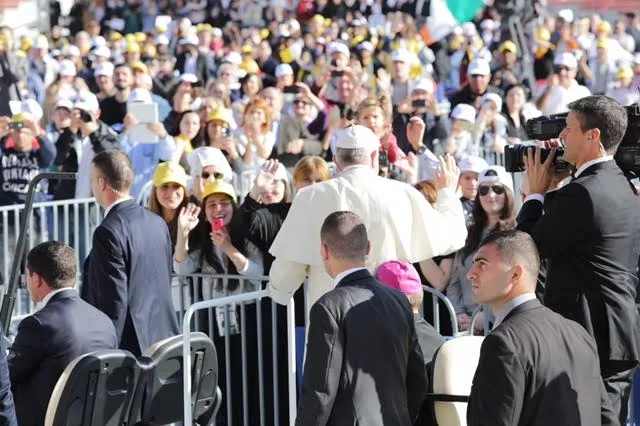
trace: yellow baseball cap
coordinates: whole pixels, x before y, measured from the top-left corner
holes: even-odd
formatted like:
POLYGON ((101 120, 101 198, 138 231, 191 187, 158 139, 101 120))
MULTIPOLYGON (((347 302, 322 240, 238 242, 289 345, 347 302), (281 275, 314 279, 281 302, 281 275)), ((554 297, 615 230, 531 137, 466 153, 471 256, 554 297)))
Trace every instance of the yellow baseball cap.
POLYGON ((132 63, 131 66, 132 71, 139 71, 145 74, 148 74, 148 68, 143 62, 139 61, 136 61, 132 63))
POLYGON ((138 43, 142 43, 147 40, 147 36, 146 34, 142 32, 137 32, 139 33, 135 33, 135 39, 138 43))
POLYGON ((506 40, 500 47, 499 51, 502 52, 509 51, 515 54, 517 54, 517 47, 513 41, 509 40, 506 40))
POLYGON ((112 43, 113 42, 119 41, 123 39, 123 35, 121 33, 113 31, 113 32, 110 33, 109 39, 112 43))
POLYGON ((125 52, 128 53, 140 53, 140 46, 136 43, 128 43, 125 52))
POLYGON ((224 107, 218 107, 211 112, 208 117, 206 121, 212 121, 214 120, 221 121, 229 125, 231 124, 231 115, 232 115, 230 110, 224 107))
POLYGON ((236 194, 234 189, 232 185, 228 183, 221 179, 217 179, 212 182, 208 182, 205 186, 203 194, 203 203, 206 198, 210 195, 217 194, 223 194, 227 195, 236 203, 236 194))
POLYGON ((177 163, 173 162, 165 162, 158 165, 155 170, 152 181, 155 188, 166 183, 176 183, 186 188, 187 184, 187 176, 184 168, 177 163))
POLYGON ((253 47, 250 45, 246 44, 242 46, 241 51, 242 54, 253 54, 253 47))
POLYGON ((617 79, 632 78, 634 75, 632 68, 628 66, 623 66, 618 69, 616 76, 617 79))

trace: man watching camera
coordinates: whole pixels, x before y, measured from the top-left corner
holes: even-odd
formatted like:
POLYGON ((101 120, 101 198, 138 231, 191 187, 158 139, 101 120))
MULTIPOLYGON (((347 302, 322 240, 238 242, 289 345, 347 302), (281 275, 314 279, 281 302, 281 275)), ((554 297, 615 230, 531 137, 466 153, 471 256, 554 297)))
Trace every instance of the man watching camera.
POLYGON ((636 197, 623 173, 613 158, 627 128, 628 118, 626 109, 610 98, 603 96, 589 96, 570 103, 565 129, 559 134, 564 144, 563 160, 569 163, 575 171, 570 182, 560 188, 560 182, 569 175, 569 170, 558 172, 552 167, 555 153, 551 153, 545 161, 541 161, 541 149, 526 152, 524 162, 528 177, 529 191, 518 217, 518 229, 527 232, 533 237, 542 257, 548 261, 544 302, 549 308, 582 325, 595 339, 599 352, 601 373, 615 416, 621 425, 626 422, 628 401, 634 371, 640 359, 640 317, 635 303, 638 280, 636 274, 640 252, 640 200, 636 197))

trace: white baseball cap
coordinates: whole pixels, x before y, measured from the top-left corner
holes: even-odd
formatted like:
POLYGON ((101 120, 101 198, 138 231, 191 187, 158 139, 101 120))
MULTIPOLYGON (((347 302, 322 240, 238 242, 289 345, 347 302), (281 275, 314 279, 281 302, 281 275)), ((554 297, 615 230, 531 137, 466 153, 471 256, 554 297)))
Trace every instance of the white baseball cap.
POLYGON ((78 74, 77 73, 76 67, 73 61, 67 59, 65 60, 60 61, 59 66, 59 75, 61 76, 70 77, 74 77, 78 74))
POLYGON ((467 76, 477 75, 490 76, 491 72, 489 63, 483 59, 476 59, 469 64, 467 71, 467 76))
POLYGON ((114 72, 114 67, 113 63, 109 62, 104 62, 97 65, 94 71, 94 76, 105 76, 109 77, 113 76, 114 72))
POLYGON ((571 69, 576 69, 578 64, 577 65, 577 61, 576 56, 568 52, 564 52, 554 58, 554 65, 559 66, 565 66, 571 69))
POLYGON ((328 47, 327 51, 330 56, 334 54, 335 53, 339 53, 343 54, 348 57, 350 57, 350 52, 348 47, 344 43, 338 42, 332 42, 328 47))
POLYGON ((63 108, 64 108, 70 111, 73 109, 73 103, 70 99, 62 98, 64 99, 59 99, 55 105, 54 109, 63 108))
POLYGON ((401 48, 396 50, 392 53, 391 58, 392 62, 397 62, 412 63, 413 56, 407 49, 401 48))
POLYGON ((288 75, 293 75, 294 73, 292 67, 288 64, 280 64, 276 67, 275 72, 275 77, 278 78, 288 75))
POLYGON ((146 104, 152 103, 152 99, 151 94, 148 90, 141 88, 134 88, 130 93, 128 98, 127 103, 148 103, 146 104))
POLYGON ((48 39, 46 35, 39 35, 36 39, 36 40, 33 47, 37 49, 48 49, 49 47, 49 43, 48 39))
POLYGON ((380 146, 380 140, 373 132, 373 131, 366 127, 361 125, 352 125, 339 131, 337 137, 336 148, 351 149, 363 149, 368 153, 378 150, 380 146))
POLYGON ((230 182, 232 181, 233 175, 231 167, 226 158, 220 149, 207 146, 202 147, 198 147, 187 156, 187 160, 190 172, 193 177, 200 176, 204 168, 211 166, 215 167, 223 176, 223 180, 230 182))
POLYGON ((169 39, 166 35, 162 34, 160 35, 158 35, 155 40, 156 45, 169 45, 169 39))
POLYGON ((242 58, 239 52, 232 51, 223 58, 223 62, 227 62, 236 65, 240 65, 242 62, 242 58))
POLYGON ((501 97, 498 94, 494 93, 485 93, 482 98, 482 102, 485 103, 483 102, 491 101, 495 103, 497 111, 500 112, 502 109, 503 102, 501 97))
POLYGON ((83 91, 78 93, 74 100, 74 108, 82 110, 91 113, 96 114, 99 110, 99 102, 96 96, 91 92, 87 91, 83 91))
POLYGON ((425 91, 431 94, 434 92, 434 82, 432 79, 426 78, 422 78, 414 81, 411 87, 411 92, 419 90, 425 91))
POLYGON ((487 162, 483 158, 476 156, 465 156, 460 160, 459 164, 460 172, 462 173, 467 172, 471 172, 480 173, 489 167, 487 162))
POLYGON ((459 104, 451 111, 451 118, 459 120, 464 120, 469 122, 474 123, 476 118, 476 110, 473 106, 466 104, 459 104))
POLYGON ((110 58, 111 56, 111 51, 108 47, 104 46, 100 46, 95 49, 93 53, 95 57, 101 57, 110 58))
POLYGON ((179 43, 181 45, 193 45, 198 46, 199 42, 197 35, 191 34, 193 35, 188 35, 188 36, 181 39, 179 43))
POLYGON ((180 76, 180 81, 183 82, 188 82, 192 84, 194 84, 198 82, 198 79, 196 75, 191 73, 185 73, 180 76))
POLYGON ((10 101, 9 105, 12 114, 15 115, 22 113, 28 114, 32 117, 34 121, 38 122, 42 119, 43 115, 43 111, 41 106, 36 100, 32 99, 28 99, 20 101, 10 101))
POLYGON ((505 168, 501 166, 491 166, 480 172, 478 179, 478 185, 485 184, 501 184, 505 186, 510 189, 513 194, 513 181, 511 175, 507 172, 505 168))

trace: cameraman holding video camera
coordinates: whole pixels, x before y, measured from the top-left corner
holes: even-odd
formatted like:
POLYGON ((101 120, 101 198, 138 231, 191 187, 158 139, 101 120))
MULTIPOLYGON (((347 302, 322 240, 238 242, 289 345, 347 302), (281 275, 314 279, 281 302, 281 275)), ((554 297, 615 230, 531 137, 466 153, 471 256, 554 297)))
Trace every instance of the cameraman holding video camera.
POLYGON ((544 302, 547 306, 567 318, 579 322, 596 340, 600 359, 601 373, 613 410, 611 417, 617 419, 611 424, 626 424, 628 402, 634 371, 640 360, 640 317, 635 303, 638 281, 636 274, 640 252, 640 201, 634 194, 624 174, 613 159, 627 128, 628 118, 626 109, 610 98, 603 96, 589 96, 570 103, 565 129, 559 134, 564 144, 563 159, 575 169, 571 182, 559 188, 561 181, 568 176, 569 171, 557 172, 553 165, 555 153, 551 153, 543 163, 540 148, 526 153, 524 160, 530 192, 526 198, 517 220, 518 229, 529 233, 534 239, 542 257, 547 259, 548 264, 544 302))

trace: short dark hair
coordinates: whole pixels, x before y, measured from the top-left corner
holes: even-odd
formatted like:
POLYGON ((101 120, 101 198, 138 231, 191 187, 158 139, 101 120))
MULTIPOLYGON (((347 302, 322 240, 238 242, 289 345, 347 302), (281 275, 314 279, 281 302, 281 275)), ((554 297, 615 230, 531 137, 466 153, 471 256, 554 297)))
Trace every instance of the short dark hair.
POLYGON ((26 266, 29 272, 38 274, 52 289, 57 289, 74 286, 77 274, 77 265, 75 252, 71 247, 61 242, 55 241, 47 241, 36 246, 28 252, 26 266))
POLYGON ((326 245, 333 256, 339 259, 355 261, 361 261, 365 260, 368 253, 369 242, 366 228, 361 219, 357 214, 347 211, 340 211, 330 214, 324 221, 321 228, 321 242, 326 245))
POLYGON ((95 155, 92 161, 94 166, 98 169, 111 188, 121 192, 127 192, 132 188, 135 174, 130 159, 127 154, 119 151, 104 151, 95 155))
POLYGON ((596 128, 600 130, 601 137, 600 138, 602 145, 607 154, 613 155, 616 151, 626 131, 628 123, 628 117, 626 108, 611 98, 603 95, 596 95, 582 98, 569 104, 567 108, 577 113, 582 132, 596 128))
POLYGON ((490 234, 483 240, 480 246, 495 245, 503 260, 508 265, 513 266, 518 263, 523 265, 531 284, 535 285, 538 275, 540 267, 540 257, 535 243, 531 236, 525 232, 514 230, 508 230, 504 231, 497 231, 490 234))

